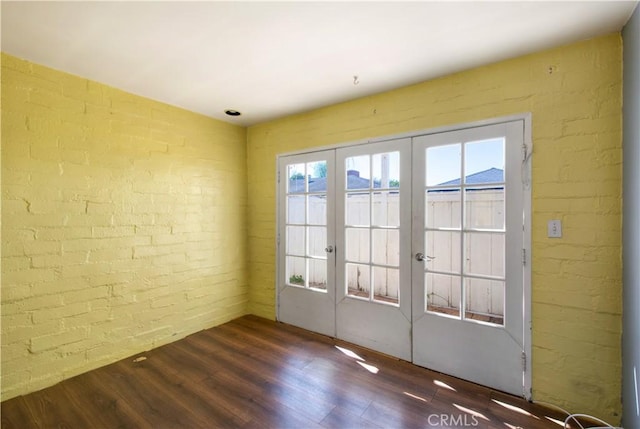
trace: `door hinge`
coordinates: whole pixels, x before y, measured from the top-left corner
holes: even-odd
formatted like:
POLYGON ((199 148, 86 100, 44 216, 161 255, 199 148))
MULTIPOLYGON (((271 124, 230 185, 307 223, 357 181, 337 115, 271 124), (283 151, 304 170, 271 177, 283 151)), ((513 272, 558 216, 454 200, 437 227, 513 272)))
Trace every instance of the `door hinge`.
POLYGON ((528 148, 526 144, 523 144, 522 146, 523 156, 522 161, 526 161, 528 156, 528 148))
POLYGON ((527 259, 526 254, 526 249, 523 248, 522 251, 522 262, 523 266, 526 266, 527 259))
POLYGON ((278 170, 277 173, 277 182, 279 185, 280 181, 280 170, 278 170))
POLYGON ((526 372, 527 368, 527 362, 526 353, 523 351, 521 355, 522 363, 522 368, 523 372, 526 372))

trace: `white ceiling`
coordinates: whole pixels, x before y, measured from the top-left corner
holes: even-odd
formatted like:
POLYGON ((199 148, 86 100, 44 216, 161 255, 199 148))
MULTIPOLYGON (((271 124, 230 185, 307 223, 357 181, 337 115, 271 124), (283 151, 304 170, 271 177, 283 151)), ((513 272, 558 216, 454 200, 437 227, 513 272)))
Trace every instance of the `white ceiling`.
POLYGON ((133 93, 237 124, 249 125, 335 103, 361 97, 532 52, 621 30, 638 3, 634 1, 508 2, 173 2, 1 2, 2 51, 31 61, 107 84, 133 93), (236 118, 225 116, 224 109, 238 109, 243 115, 236 118))

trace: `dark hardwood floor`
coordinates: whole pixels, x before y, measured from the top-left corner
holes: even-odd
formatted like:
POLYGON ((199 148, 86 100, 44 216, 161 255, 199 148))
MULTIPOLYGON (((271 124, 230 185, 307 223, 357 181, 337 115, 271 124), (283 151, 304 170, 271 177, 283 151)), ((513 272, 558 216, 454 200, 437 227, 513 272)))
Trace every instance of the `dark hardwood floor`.
POLYGON ((564 420, 564 415, 509 395, 438 373, 344 342, 253 316, 246 316, 220 326, 200 332, 176 342, 67 380, 47 389, 3 402, 1 406, 2 428, 229 428, 465 428, 538 429, 563 427, 548 418, 564 420), (142 356, 147 359, 135 361, 142 356))

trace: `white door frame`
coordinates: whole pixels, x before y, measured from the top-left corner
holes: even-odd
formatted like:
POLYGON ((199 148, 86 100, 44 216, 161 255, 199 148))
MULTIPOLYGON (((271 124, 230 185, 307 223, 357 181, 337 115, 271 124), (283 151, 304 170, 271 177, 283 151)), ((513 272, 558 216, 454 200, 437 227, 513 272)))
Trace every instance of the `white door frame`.
MULTIPOLYGON (((523 168, 523 208, 524 212, 523 229, 523 241, 526 252, 524 259, 525 264, 523 272, 523 338, 525 354, 524 366, 523 397, 532 400, 532 374, 531 309, 531 277, 532 249, 531 231, 532 226, 531 177, 531 156, 533 152, 532 129, 532 117, 531 113, 516 114, 470 122, 436 127, 374 138, 370 138, 344 143, 320 146, 310 150, 306 149, 278 154, 275 161, 276 172, 278 171, 279 159, 284 156, 309 153, 350 146, 403 138, 410 138, 418 136, 438 133, 520 120, 524 123, 523 168)), ((280 265, 276 262, 275 283, 275 295, 276 309, 279 309, 278 282, 282 275, 280 265)), ((277 215, 276 222, 276 240, 275 245, 276 255, 278 255, 278 232, 280 228, 281 218, 277 215)), ((280 188, 276 180, 276 213, 279 214, 280 188)), ((279 320, 278 313, 275 317, 279 320)))

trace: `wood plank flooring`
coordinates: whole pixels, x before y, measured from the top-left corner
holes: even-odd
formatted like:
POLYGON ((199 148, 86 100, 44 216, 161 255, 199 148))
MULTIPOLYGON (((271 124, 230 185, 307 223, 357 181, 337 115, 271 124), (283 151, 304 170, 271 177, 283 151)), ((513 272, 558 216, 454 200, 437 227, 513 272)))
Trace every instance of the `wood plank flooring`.
POLYGON ((563 420, 565 416, 515 397, 438 373, 344 342, 253 316, 246 316, 230 322, 195 334, 176 342, 67 380, 47 389, 3 402, 1 406, 1 428, 161 428, 439 428, 530 429, 561 428, 548 418, 563 420), (141 356, 147 359, 137 362, 133 359, 141 356))

